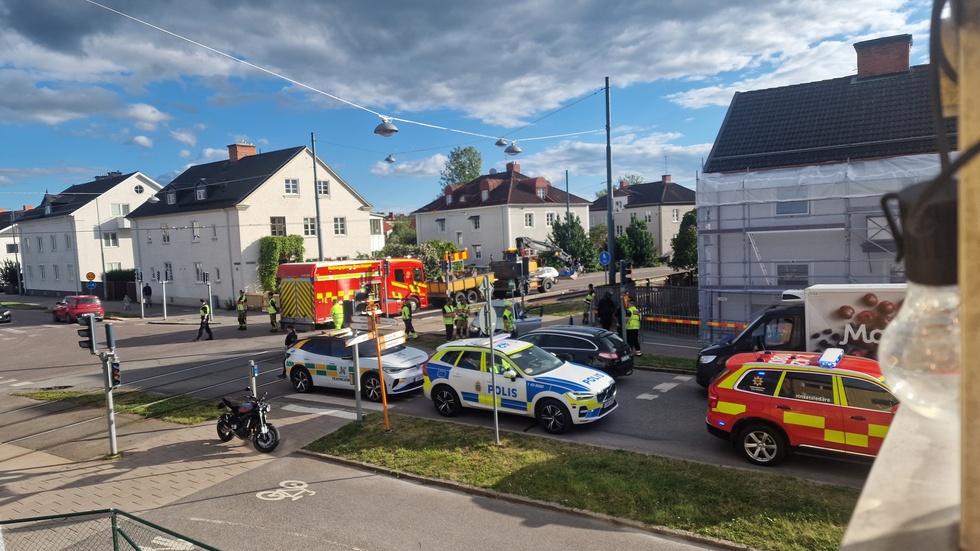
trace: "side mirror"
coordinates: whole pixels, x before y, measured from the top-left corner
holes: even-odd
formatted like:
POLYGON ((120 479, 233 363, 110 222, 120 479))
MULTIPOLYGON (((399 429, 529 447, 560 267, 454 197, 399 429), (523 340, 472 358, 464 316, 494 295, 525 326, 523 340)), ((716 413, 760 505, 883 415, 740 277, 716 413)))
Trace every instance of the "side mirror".
POLYGON ((518 376, 516 371, 512 369, 509 369, 500 374, 504 377, 512 381, 517 379, 517 375, 518 376))

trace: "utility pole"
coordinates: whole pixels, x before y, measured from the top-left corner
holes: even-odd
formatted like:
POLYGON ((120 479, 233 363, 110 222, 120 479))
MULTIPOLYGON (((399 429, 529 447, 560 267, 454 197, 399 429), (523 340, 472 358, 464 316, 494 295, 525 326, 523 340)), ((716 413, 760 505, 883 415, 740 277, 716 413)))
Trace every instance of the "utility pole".
POLYGON ((616 283, 616 270, 617 264, 615 258, 615 233, 613 211, 612 155, 611 148, 611 117, 609 77, 605 77, 606 119, 606 163, 607 185, 607 251, 610 257, 608 268, 608 284, 613 285, 616 283))

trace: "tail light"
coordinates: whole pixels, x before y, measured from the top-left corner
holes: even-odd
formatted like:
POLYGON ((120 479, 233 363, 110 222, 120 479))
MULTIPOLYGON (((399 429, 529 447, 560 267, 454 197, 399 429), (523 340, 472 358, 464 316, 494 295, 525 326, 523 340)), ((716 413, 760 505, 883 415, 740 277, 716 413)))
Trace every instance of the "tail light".
POLYGON ((718 397, 717 393, 713 388, 709 388, 708 397, 708 401, 709 409, 713 409, 717 406, 718 402, 718 397))
POLYGON ((428 362, 431 358, 431 356, 430 356, 421 364, 421 368, 422 372, 424 378, 428 378, 427 367, 428 362))
POLYGON ((619 359, 618 353, 614 352, 603 351, 605 352, 599 352, 598 357, 602 358, 606 360, 615 361, 619 359))

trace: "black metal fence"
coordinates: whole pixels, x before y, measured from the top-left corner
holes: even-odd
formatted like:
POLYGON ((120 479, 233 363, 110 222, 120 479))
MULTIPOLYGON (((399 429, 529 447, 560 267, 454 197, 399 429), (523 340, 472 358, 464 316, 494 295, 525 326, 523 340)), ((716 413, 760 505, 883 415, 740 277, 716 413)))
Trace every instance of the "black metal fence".
MULTIPOLYGON (((641 329, 671 335, 690 337, 697 337, 699 333, 698 287, 684 287, 641 285, 639 286, 625 286, 621 289, 634 300, 642 315, 641 329)), ((617 305, 623 305, 620 285, 603 285, 596 287, 597 299, 601 299, 607 290, 617 299, 617 305)))

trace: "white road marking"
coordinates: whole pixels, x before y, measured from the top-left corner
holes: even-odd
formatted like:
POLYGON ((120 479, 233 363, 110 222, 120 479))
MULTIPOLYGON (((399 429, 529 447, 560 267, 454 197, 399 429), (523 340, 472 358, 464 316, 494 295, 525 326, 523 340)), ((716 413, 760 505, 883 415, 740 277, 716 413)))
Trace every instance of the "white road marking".
POLYGON ((661 396, 658 394, 642 394, 638 396, 637 395, 637 399, 649 400, 653 400, 658 398, 661 396))
POLYGON ((2 331, 6 333, 21 334, 25 333, 26 331, 20 329, 12 328, 3 328, 2 331))
POLYGON ((692 376, 678 375, 674 377, 674 380, 682 381, 688 381, 692 379, 693 378, 692 376))
POLYGON ((313 408, 291 404, 282 407, 283 410, 291 411, 301 413, 310 414, 327 415, 350 420, 356 419, 356 413, 352 412, 337 410, 328 410, 317 408, 313 408))
MULTIPOLYGON (((296 393, 285 396, 285 398, 293 400, 310 401, 325 404, 337 405, 345 407, 354 407, 355 403, 353 398, 349 399, 339 398, 315 394, 304 394, 296 393)), ((382 411, 383 405, 372 402, 362 401, 362 408, 374 411, 382 411)), ((391 409, 395 407, 389 403, 388 408, 391 409)))
POLYGON ((661 392, 666 392, 674 388, 681 383, 662 383, 656 386, 655 386, 653 390, 661 392))
POLYGON ((32 382, 28 381, 23 381, 25 382, 21 382, 13 384, 10 386, 16 387, 29 385, 33 384, 32 382))

